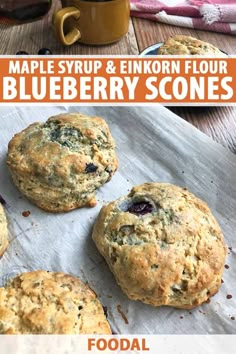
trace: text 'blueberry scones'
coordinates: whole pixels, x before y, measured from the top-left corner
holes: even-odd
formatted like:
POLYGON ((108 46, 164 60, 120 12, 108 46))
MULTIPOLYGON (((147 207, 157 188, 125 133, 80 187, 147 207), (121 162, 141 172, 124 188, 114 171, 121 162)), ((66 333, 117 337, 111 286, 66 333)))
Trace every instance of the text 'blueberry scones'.
POLYGON ((100 186, 109 181, 116 170, 118 164, 115 152, 115 145, 108 126, 102 118, 98 117, 92 117, 78 113, 68 114, 67 113, 49 118, 45 124, 34 123, 21 132, 15 135, 9 143, 7 163, 10 169, 14 182, 21 192, 29 199, 38 206, 47 211, 56 212, 67 211, 84 206, 96 206, 96 200, 95 193, 100 186))
POLYGON ((166 305, 182 308, 190 308, 199 305, 217 292, 221 284, 221 277, 223 272, 226 250, 224 239, 219 226, 207 205, 185 189, 173 185, 161 183, 146 183, 132 189, 129 195, 111 203, 103 207, 94 226, 93 238, 100 252, 106 260, 118 283, 129 298, 142 301, 155 306, 166 305))
POLYGON ((8 245, 8 235, 7 220, 5 214, 4 209, 1 203, 0 204, 0 257, 2 256, 6 249, 8 245))
POLYGON ((196 38, 188 36, 182 35, 177 35, 167 39, 164 43, 158 50, 158 55, 195 55, 206 56, 223 57, 227 57, 227 55, 211 44, 200 40, 196 38))
POLYGON ((107 321, 102 307, 95 294, 88 286, 83 284, 79 279, 62 273, 55 273, 43 271, 35 271, 28 273, 24 273, 14 279, 4 288, 0 288, 0 334, 111 334, 110 326, 107 321))

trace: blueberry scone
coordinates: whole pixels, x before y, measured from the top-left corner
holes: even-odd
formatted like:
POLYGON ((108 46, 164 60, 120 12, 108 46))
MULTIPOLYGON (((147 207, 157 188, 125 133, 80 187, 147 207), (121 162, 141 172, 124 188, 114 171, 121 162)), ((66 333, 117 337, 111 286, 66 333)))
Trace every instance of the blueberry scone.
POLYGON ((21 132, 15 135, 9 143, 7 163, 9 167, 14 183, 25 196, 39 207, 45 210, 53 212, 60 212, 67 211, 84 206, 96 206, 96 190, 101 186, 110 180, 117 168, 118 163, 115 151, 115 145, 108 126, 102 118, 98 117, 92 117, 78 113, 68 114, 66 113, 49 118, 45 123, 34 123, 21 132))
POLYGON ((206 204, 185 189, 170 184, 158 183, 146 183, 132 189, 129 195, 110 203, 102 208, 94 227, 93 237, 98 249, 107 262, 118 283, 129 298, 135 300, 139 300, 154 306, 166 305, 181 308, 191 308, 199 305, 207 300, 211 296, 217 292, 220 287, 226 253, 226 247, 220 227, 206 204))
POLYGON ((8 245, 8 234, 7 221, 3 206, 2 205, 0 202, 0 257, 2 256, 6 249, 8 245))
POLYGON ((180 35, 176 35, 167 39, 164 43, 158 50, 158 55, 195 55, 206 56, 223 57, 227 57, 227 55, 211 44, 189 36, 180 35))
POLYGON ((111 334, 111 330, 106 318, 102 305, 98 300, 95 294, 88 286, 83 284, 79 279, 63 273, 57 273, 42 271, 42 270, 21 274, 8 283, 5 288, 0 288, 0 334, 111 334))

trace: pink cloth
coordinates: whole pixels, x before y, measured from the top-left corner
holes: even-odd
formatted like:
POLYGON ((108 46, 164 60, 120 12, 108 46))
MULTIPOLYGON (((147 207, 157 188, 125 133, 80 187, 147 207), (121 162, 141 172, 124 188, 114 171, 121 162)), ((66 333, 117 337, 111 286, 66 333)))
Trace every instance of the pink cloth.
POLYGON ((189 0, 189 3, 193 4, 191 5, 200 6, 208 3, 209 4, 213 4, 218 5, 220 4, 225 5, 230 4, 235 5, 236 3, 236 1, 234 0, 189 0))
POLYGON ((169 24, 203 30, 214 31, 236 35, 236 0, 160 0, 130 0, 131 4, 131 15, 169 24))

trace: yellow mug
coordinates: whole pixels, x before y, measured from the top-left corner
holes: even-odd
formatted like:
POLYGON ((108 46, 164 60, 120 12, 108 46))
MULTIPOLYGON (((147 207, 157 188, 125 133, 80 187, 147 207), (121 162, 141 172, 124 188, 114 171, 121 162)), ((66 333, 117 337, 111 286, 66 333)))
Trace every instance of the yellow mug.
POLYGON ((62 8, 53 15, 53 24, 57 37, 62 44, 67 45, 71 45, 76 42, 93 45, 102 45, 115 42, 122 38, 128 31, 129 24, 130 8, 129 0, 88 1, 86 0, 62 0, 62 8))

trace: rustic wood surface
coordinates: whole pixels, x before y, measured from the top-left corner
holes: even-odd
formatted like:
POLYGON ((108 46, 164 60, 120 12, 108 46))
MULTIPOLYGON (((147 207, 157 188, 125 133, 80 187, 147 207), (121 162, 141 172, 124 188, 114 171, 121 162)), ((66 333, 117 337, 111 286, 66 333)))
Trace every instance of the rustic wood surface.
MULTIPOLYGON (((130 21, 129 32, 123 39, 114 44, 106 46, 89 46, 77 44, 70 47, 64 47, 55 39, 54 32, 51 23, 53 12, 61 6, 59 0, 55 0, 50 13, 41 20, 33 23, 13 27, 0 25, 0 54, 14 54, 21 49, 31 54, 37 54, 38 50, 43 47, 49 47, 54 54, 81 55, 109 55, 113 54, 118 55, 136 55, 149 46, 155 43, 160 42, 172 35, 179 34, 183 34, 190 35, 209 42, 230 54, 236 54, 236 36, 226 35, 212 32, 202 31, 156 23, 151 21, 137 18, 132 18, 130 21)), ((216 141, 227 147, 236 154, 236 107, 169 107, 172 111, 192 124, 212 138, 216 141)))

